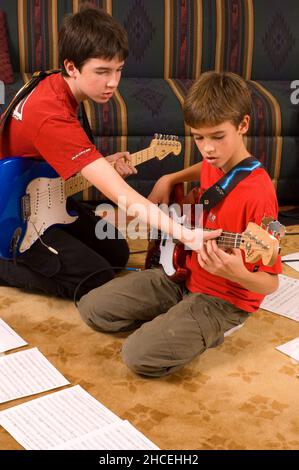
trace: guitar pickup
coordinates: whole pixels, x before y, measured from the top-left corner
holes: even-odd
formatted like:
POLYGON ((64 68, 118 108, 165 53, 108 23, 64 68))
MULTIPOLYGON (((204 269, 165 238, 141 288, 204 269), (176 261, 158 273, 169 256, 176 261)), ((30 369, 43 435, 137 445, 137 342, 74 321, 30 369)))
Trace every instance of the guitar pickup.
POLYGON ((21 207, 22 217, 24 222, 28 220, 31 214, 30 195, 26 194, 21 199, 21 207))

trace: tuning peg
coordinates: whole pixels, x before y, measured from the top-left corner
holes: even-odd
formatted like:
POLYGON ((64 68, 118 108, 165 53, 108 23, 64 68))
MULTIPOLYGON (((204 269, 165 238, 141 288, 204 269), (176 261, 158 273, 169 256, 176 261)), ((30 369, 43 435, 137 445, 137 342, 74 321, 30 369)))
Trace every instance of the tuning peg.
POLYGON ((155 139, 158 139, 158 133, 155 133, 154 136, 155 139))
POLYGON ((281 239, 285 234, 285 226, 280 223, 280 222, 276 220, 272 220, 274 221, 270 222, 268 227, 271 232, 274 236, 278 235, 281 239))
POLYGON ((262 225, 267 229, 265 230, 269 230, 269 226, 272 221, 273 223, 274 218, 273 220, 273 217, 270 217, 264 216, 262 220, 262 225))

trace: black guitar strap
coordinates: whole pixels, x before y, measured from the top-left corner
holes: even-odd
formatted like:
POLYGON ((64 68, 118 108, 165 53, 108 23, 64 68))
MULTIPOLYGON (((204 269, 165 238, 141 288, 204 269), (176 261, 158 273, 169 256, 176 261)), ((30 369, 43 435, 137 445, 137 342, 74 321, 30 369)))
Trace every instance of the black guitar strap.
MULTIPOLYGON (((59 68, 54 70, 42 71, 38 71, 34 72, 31 78, 17 93, 11 101, 6 109, 0 118, 0 135, 2 133, 8 118, 11 116, 15 108, 41 81, 50 75, 60 73, 61 71, 59 68)), ((94 143, 94 139, 89 123, 86 113, 85 108, 83 103, 81 103, 81 111, 83 126, 84 129, 91 142, 94 143)))
POLYGON ((244 179, 255 169, 263 166, 260 161, 255 158, 251 156, 242 161, 234 167, 201 195, 199 202, 201 204, 203 204, 203 210, 208 212, 215 206, 219 203, 235 188, 238 183, 244 179))

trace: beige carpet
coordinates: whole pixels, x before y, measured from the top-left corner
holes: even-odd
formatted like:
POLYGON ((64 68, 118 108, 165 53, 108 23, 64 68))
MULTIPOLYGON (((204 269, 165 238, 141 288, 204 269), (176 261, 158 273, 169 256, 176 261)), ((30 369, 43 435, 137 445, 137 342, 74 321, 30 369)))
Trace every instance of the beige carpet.
MULTIPOLYGON (((299 365, 274 347, 299 336, 299 323, 261 310, 252 316, 241 329, 226 339, 223 345, 205 352, 202 356, 174 375, 164 379, 149 379, 136 376, 123 364, 119 353, 123 338, 95 332, 83 324, 75 307, 72 302, 26 293, 16 289, 0 287, 0 316, 28 342, 30 347, 37 346, 40 350, 73 385, 78 384, 120 417, 129 421, 162 449, 299 449, 299 365)), ((4 429, 0 427, 0 449, 20 449, 21 447, 4 429)), ((283 239, 283 255, 299 249, 299 235, 283 239)), ((1 410, 32 399, 32 397, 0 405, 1 410)), ((299 274, 290 268, 284 268, 284 272, 299 278, 299 274)), ((136 255, 130 261, 137 265, 141 258, 136 255)), ((135 242, 133 248, 139 248, 145 243, 135 242)), ((299 231, 299 226, 290 229, 299 231)))

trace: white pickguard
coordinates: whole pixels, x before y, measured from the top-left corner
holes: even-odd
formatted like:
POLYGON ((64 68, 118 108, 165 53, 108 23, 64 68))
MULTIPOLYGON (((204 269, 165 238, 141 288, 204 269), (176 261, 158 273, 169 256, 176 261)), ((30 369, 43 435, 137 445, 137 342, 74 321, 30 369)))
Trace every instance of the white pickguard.
POLYGON ((168 276, 170 276, 174 275, 176 271, 173 265, 173 255, 174 249, 176 245, 172 238, 165 238, 161 240, 160 247, 160 258, 159 262, 162 266, 165 272, 168 276))
MULTIPOLYGON (((177 244, 177 243, 173 241, 173 238, 168 235, 163 234, 162 239, 160 245, 160 257, 159 262, 168 276, 172 276, 177 272, 173 265, 173 256, 174 250, 177 244)), ((174 208, 170 208, 169 213, 170 216, 176 223, 183 224, 185 219, 185 215, 179 216, 174 208)))
POLYGON ((55 178, 37 178, 31 181, 27 187, 26 194, 30 196, 30 204, 31 214, 27 221, 27 225, 25 235, 20 246, 20 252, 24 252, 37 240, 38 236, 41 236, 47 228, 54 224, 68 224, 74 222, 79 217, 68 215, 66 208, 66 200, 64 186, 64 180, 59 177, 55 178))

